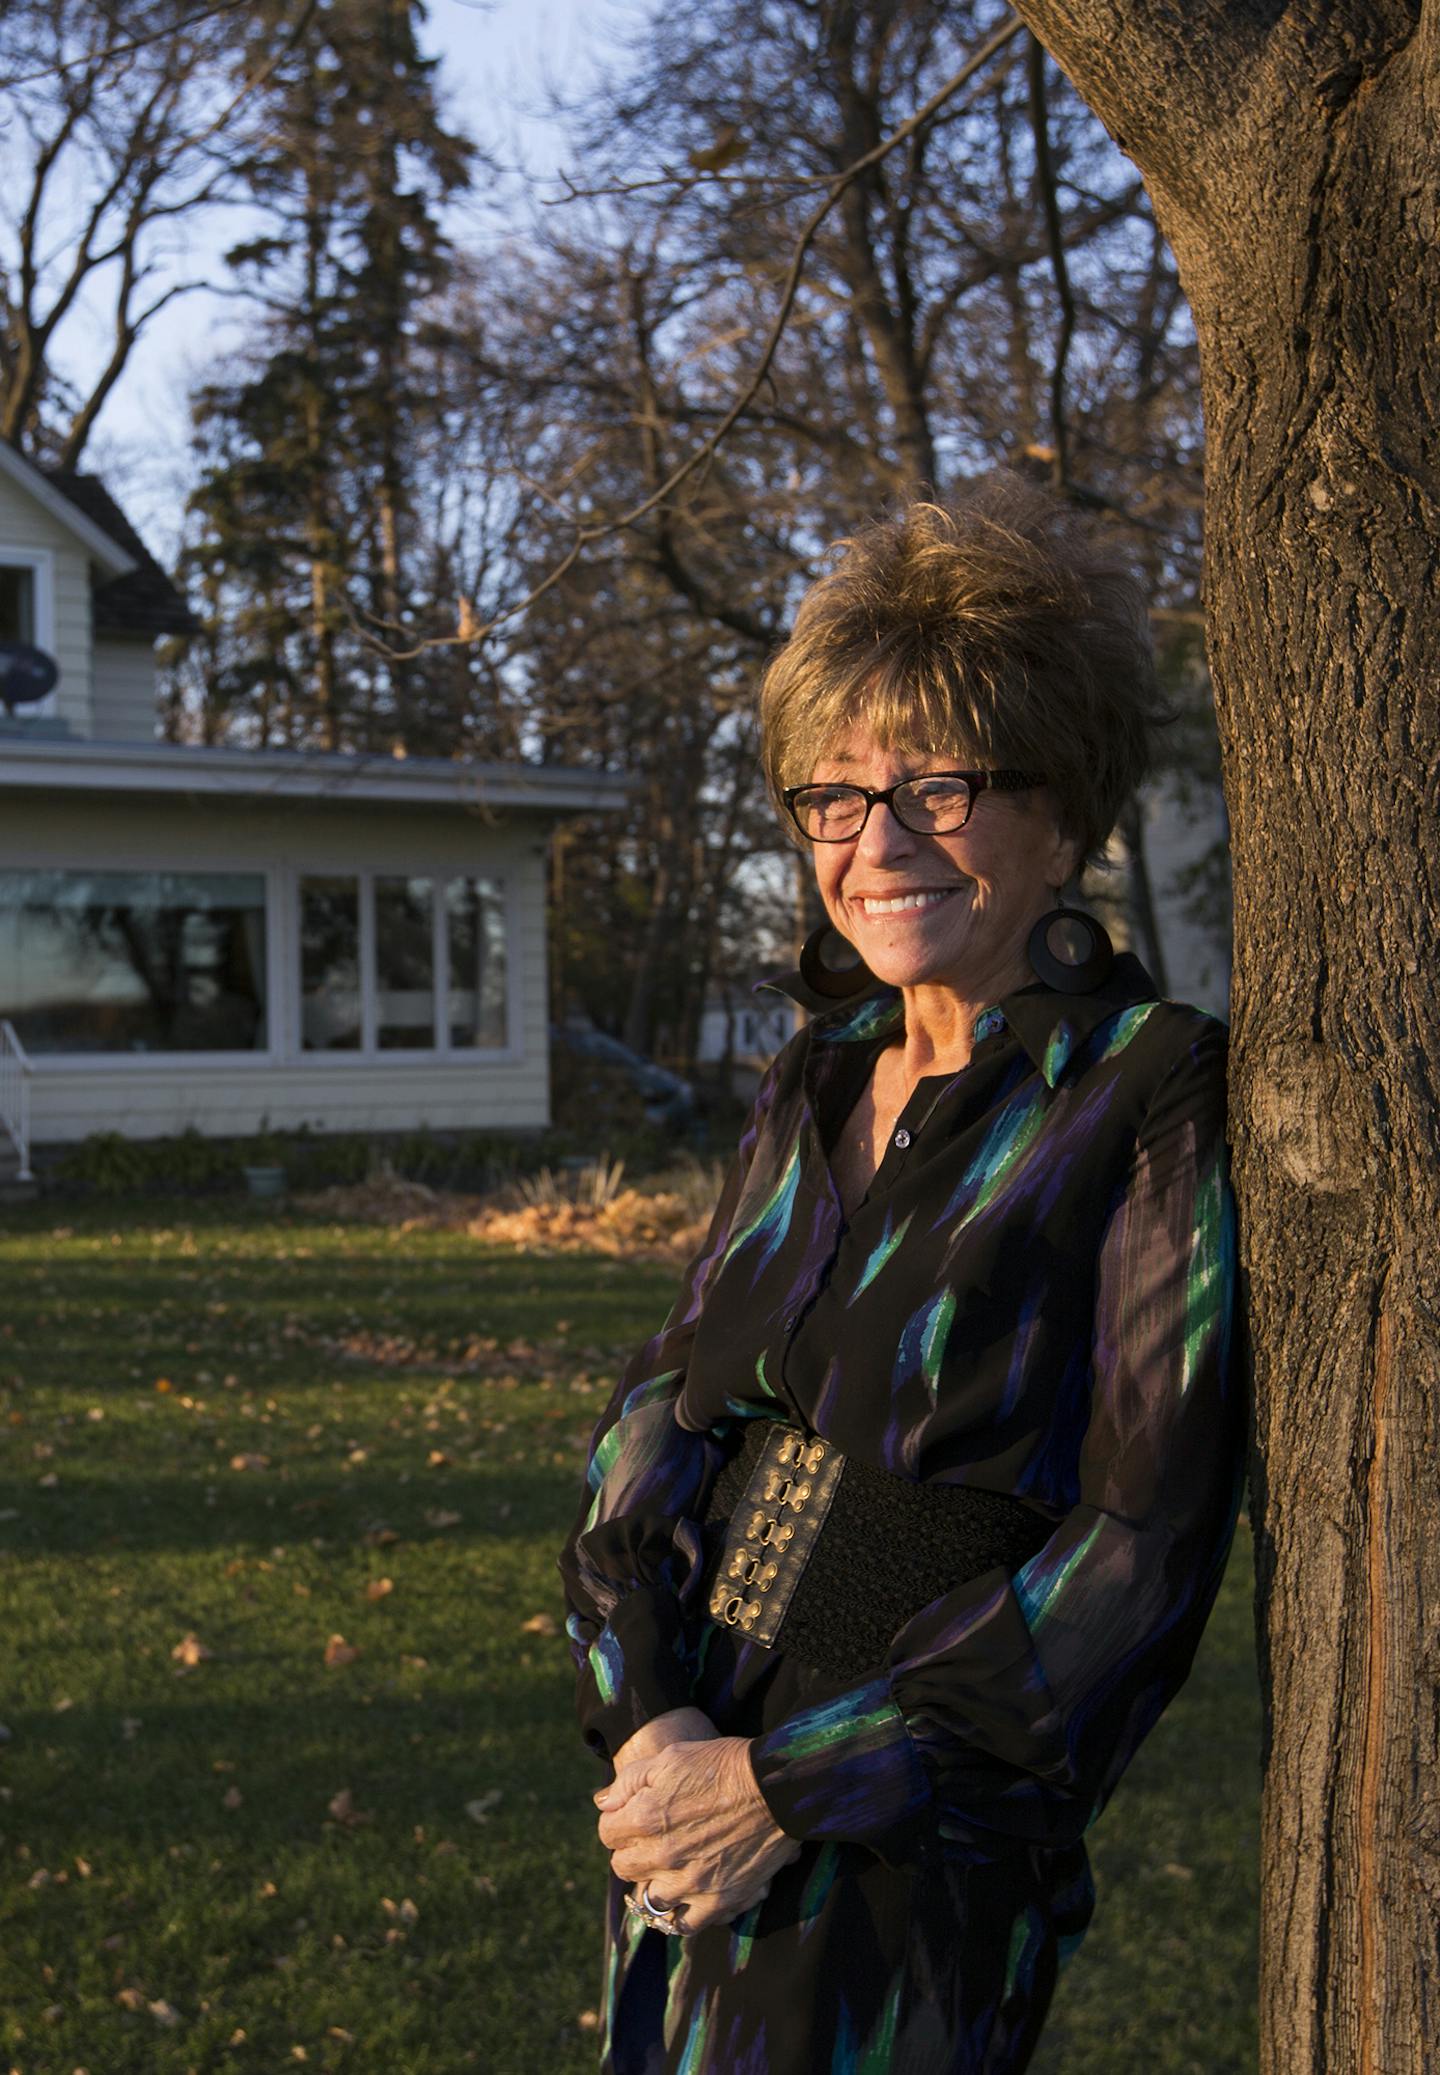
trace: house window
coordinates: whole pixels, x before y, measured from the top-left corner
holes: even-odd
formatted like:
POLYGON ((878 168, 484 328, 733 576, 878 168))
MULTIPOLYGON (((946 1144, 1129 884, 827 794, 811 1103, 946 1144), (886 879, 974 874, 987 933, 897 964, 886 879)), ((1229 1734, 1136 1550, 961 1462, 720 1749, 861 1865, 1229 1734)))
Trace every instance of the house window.
POLYGON ((36 640, 35 591, 35 572, 33 568, 0 562, 0 641, 31 644, 36 640))
POLYGON ((432 882, 423 878, 377 877, 374 882, 375 918, 377 1044, 382 1049, 429 1049, 435 1046, 435 992, 432 882))
POLYGON ((493 878, 361 873, 341 876, 303 876, 299 882, 301 1045, 304 1052, 425 1052, 442 1056, 508 1045, 508 964, 504 885, 493 878))
POLYGON ((0 869, 0 1017, 11 1019, 25 1047, 36 1054, 128 1054, 256 1051, 267 1048, 265 882, 261 874, 198 872, 127 872, 0 869))
POLYGON ((306 877, 300 883, 300 928, 302 1047, 305 1051, 354 1050, 362 1046, 362 1021, 359 882, 354 876, 306 877))
POLYGON ((468 878, 446 883, 446 922, 449 977, 449 1042, 453 1048, 502 1047, 506 1044, 507 964, 502 886, 491 878, 468 878))

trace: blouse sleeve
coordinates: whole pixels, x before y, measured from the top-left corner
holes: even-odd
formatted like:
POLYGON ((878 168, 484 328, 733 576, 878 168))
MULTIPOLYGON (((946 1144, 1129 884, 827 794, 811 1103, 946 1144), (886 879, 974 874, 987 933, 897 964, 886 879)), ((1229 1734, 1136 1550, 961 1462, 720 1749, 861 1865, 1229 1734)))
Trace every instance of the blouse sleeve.
POLYGON ((691 1346, 709 1285, 724 1260, 758 1139, 773 1098, 780 1062, 777 1058, 762 1082, 705 1238, 684 1273, 679 1294, 662 1328, 629 1363, 591 1438, 585 1493, 559 1560, 568 1612, 566 1625, 577 1674, 577 1708, 586 1742, 608 1759, 645 1721, 691 1701, 703 1561, 700 1514, 724 1456, 716 1433, 686 1430, 675 1417, 691 1346))
POLYGON ((1135 1751, 1185 1680, 1225 1569, 1241 1499, 1245 1440, 1244 1382, 1232 1352, 1236 1244, 1224 1138, 1223 1027, 1211 1025, 1165 1079, 1145 1114, 1125 1191, 1100 1237, 1089 1415, 1080 1452, 1078 1502, 1013 1578, 999 1566, 932 1602, 896 1633, 884 1673, 775 1726, 751 1745, 756 1779, 776 1821, 794 1837, 860 1840, 898 1864, 923 1854, 936 1836, 990 1851, 1014 1839, 1055 1847, 1075 1841, 1099 1813, 1135 1751))

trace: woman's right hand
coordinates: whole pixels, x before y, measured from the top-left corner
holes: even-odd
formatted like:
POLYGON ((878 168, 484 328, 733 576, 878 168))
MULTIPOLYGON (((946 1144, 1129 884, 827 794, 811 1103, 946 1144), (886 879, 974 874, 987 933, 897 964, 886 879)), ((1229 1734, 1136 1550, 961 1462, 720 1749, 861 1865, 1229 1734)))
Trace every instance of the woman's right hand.
POLYGON ((683 1907, 682 1931, 689 1933, 732 1921, 767 1896, 774 1874, 800 1856, 802 1846, 776 1825, 755 1781, 747 1739, 715 1736, 672 1746, 652 1757, 632 1763, 595 1799, 603 1808, 600 1833, 618 1880, 638 1887, 652 1883, 656 1896, 683 1907))

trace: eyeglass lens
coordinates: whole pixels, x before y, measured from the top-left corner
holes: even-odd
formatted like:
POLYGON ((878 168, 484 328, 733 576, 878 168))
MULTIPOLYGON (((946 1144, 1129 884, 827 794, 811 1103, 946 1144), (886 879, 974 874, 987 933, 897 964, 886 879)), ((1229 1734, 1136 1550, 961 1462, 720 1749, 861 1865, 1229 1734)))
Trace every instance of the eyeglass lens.
MULTIPOLYGON (((914 833, 948 833, 963 828, 971 809, 971 787, 963 778, 922 776, 896 787, 892 797, 892 807, 901 824, 914 833)), ((815 840, 843 840, 857 833, 866 819, 867 799, 859 788, 838 784, 806 787, 795 796, 794 812, 805 834, 815 840)))

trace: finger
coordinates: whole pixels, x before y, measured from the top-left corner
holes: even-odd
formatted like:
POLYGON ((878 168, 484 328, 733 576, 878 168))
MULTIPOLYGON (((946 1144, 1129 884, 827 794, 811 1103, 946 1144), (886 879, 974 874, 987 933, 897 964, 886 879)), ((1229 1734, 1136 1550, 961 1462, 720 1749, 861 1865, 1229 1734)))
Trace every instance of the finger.
POLYGON ((598 1809, 614 1811, 620 1808, 649 1782, 649 1760, 640 1760, 625 1766, 619 1770, 611 1782, 591 1797, 598 1809))
POLYGON ((620 1811, 604 1811, 598 1824, 598 1833, 605 1848, 612 1851, 648 1841, 667 1834, 674 1827, 666 1820, 666 1812, 649 1794, 639 1797, 620 1811))
POLYGON ((618 1879, 627 1882, 651 1882, 661 1893, 678 1894, 690 1891, 695 1884, 684 1868, 660 1865, 657 1869, 657 1850, 654 1842, 643 1841, 611 1855, 611 1868, 618 1879))

